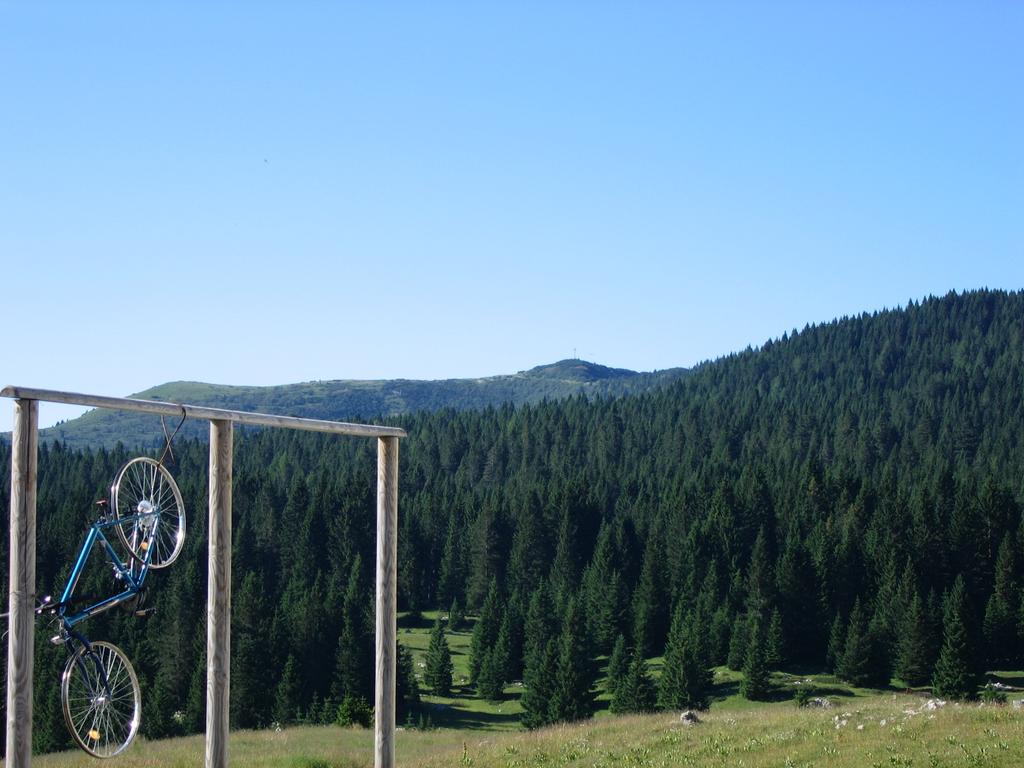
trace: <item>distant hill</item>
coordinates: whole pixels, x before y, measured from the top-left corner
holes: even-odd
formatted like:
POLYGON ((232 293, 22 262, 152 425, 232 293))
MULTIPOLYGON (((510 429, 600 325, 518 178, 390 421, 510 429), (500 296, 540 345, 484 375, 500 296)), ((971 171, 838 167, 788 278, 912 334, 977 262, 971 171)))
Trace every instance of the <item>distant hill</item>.
MULTIPOLYGON (((512 374, 472 379, 422 380, 333 380, 264 387, 219 385, 196 382, 169 382, 129 397, 329 420, 366 420, 441 409, 473 410, 510 403, 517 405, 575 396, 616 396, 647 391, 672 383, 689 373, 683 367, 647 373, 609 367, 577 359, 569 359, 512 374)), ((141 414, 95 409, 78 418, 41 431, 40 440, 65 442, 70 448, 113 446, 120 442, 127 446, 148 446, 160 442, 162 432, 158 418, 141 414)), ((208 430, 205 422, 186 423, 179 436, 205 438, 208 430)))

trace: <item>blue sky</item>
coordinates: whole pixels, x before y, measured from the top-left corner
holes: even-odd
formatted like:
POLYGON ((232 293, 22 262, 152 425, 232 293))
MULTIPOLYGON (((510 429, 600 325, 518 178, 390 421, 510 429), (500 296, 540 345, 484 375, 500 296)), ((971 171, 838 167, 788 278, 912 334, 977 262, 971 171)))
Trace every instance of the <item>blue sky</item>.
MULTIPOLYGON (((1024 288, 1024 3, 1008 2, 427 3, 4 3, 0 28, 0 79, 4 93, 0 157, 0 262, 6 290, 2 382, 123 396, 172 379, 261 385, 333 378, 445 378, 504 374, 571 356, 641 370, 692 365, 805 325, 955 289, 1024 288)), ((0 403, 0 429, 9 429, 11 409, 0 403)), ((45 406, 44 422, 71 415, 45 406)))

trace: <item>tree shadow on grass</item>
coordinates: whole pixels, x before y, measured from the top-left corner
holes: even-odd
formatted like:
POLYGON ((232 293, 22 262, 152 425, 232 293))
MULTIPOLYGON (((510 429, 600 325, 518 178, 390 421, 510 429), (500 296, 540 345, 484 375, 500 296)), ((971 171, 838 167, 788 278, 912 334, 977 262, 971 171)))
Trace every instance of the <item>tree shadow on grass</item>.
POLYGON ((429 620, 421 614, 417 613, 411 613, 404 615, 400 615, 397 619, 397 627, 401 629, 419 629, 432 628, 434 623, 433 620, 429 620))
POLYGON ((1024 688, 1024 672, 995 671, 986 673, 985 678, 986 682, 999 684, 1009 686, 1014 690, 1018 691, 1024 688))
POLYGON ((519 722, 521 716, 517 713, 501 713, 475 710, 462 706, 458 703, 448 704, 437 703, 424 705, 425 713, 429 715, 433 726, 438 727, 458 729, 481 730, 510 729, 519 722))
POLYGON ((710 697, 712 701, 720 701, 738 694, 740 687, 740 680, 733 680, 712 685, 710 693, 710 697))
MULTIPOLYGON (((736 680, 722 682, 712 686, 710 694, 711 701, 721 701, 740 694, 741 680, 736 680)), ((847 688, 824 686, 816 684, 807 686, 813 697, 842 697, 846 698, 853 697, 854 693, 847 688)), ((767 702, 780 702, 794 699, 798 689, 791 686, 785 686, 774 684, 763 700, 767 702)))

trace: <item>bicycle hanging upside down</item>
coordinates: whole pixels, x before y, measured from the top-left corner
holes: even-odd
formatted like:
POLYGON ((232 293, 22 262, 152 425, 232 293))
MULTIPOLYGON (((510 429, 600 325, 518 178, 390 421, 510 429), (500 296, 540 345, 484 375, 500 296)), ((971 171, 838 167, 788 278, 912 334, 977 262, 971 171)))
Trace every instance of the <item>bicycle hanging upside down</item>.
MULTIPOLYGON (((91 641, 75 627, 90 617, 133 600, 138 608, 148 570, 169 566, 181 552, 185 533, 185 514, 181 494, 172 476, 160 461, 141 456, 124 464, 113 483, 109 503, 100 500, 100 518, 91 524, 59 601, 54 603, 50 597, 45 598, 35 612, 54 616, 59 630, 50 642, 67 647, 68 657, 61 679, 61 701, 66 724, 74 740, 84 751, 96 757, 112 757, 124 751, 137 734, 141 719, 141 697, 137 675, 123 652, 109 641, 91 641), (73 596, 92 549, 99 544, 112 564, 115 579, 124 589, 111 596, 80 606, 89 599, 73 596), (111 528, 129 555, 123 561, 111 542, 111 528)), ((147 612, 136 609, 136 616, 147 612)))

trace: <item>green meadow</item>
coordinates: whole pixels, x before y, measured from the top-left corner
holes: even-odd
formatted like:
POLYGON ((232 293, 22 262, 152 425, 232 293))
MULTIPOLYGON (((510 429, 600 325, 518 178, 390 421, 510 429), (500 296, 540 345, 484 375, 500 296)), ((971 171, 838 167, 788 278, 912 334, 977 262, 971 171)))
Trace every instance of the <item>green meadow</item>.
MULTIPOLYGON (((1024 765, 1024 711, 1007 705, 950 704, 932 709, 926 691, 855 689, 825 675, 774 674, 775 695, 770 702, 749 702, 738 694, 740 674, 717 667, 712 704, 695 725, 681 725, 677 712, 615 717, 606 710, 607 695, 600 690, 598 715, 590 721, 527 732, 518 725, 520 687, 508 686, 503 702, 482 702, 468 686, 469 628, 448 634, 455 670, 455 689, 450 697, 423 696, 422 721, 401 724, 395 741, 399 766, 502 768, 537 766, 571 766, 639 768, 643 766, 740 766, 755 768, 802 766, 888 768, 1024 765), (808 686, 831 704, 829 708, 799 708, 792 698, 798 689, 808 686)), ((231 765, 243 768, 346 768, 373 765, 373 730, 330 726, 302 726, 231 733, 231 765)), ((149 742, 140 738, 116 763, 124 768, 195 766, 204 762, 203 736, 149 742)), ((399 641, 412 650, 419 674, 435 613, 420 618, 400 617, 399 641)), ((80 751, 38 756, 34 762, 42 768, 95 767, 96 761, 80 751)), ((994 673, 991 677, 1014 687, 1024 683, 1021 673, 994 673)), ((654 677, 660 672, 660 658, 650 662, 654 677)), ((1009 699, 1024 698, 1024 693, 1010 694, 1009 699)))
MULTIPOLYGON (((732 699, 714 704, 697 725, 683 726, 672 713, 619 717, 601 717, 579 724, 560 726, 533 732, 479 728, 439 728, 428 731, 401 729, 396 737, 399 766, 474 766, 478 768, 512 768, 532 766, 626 766, 745 766, 752 768, 787 766, 825 766, 868 768, 1015 766, 1024 765, 1024 714, 1008 706, 950 705, 931 711, 923 708, 927 700, 920 695, 896 693, 850 693, 828 710, 799 708, 790 701, 738 707, 732 699)), ((296 727, 283 730, 242 731, 231 734, 231 765, 249 768, 343 768, 372 765, 373 731, 332 727, 296 727)), ((125 768, 194 766, 203 764, 203 738, 197 737, 137 743, 117 762, 125 768)), ((34 763, 42 768, 95 766, 95 761, 81 752, 41 756, 34 763)))

